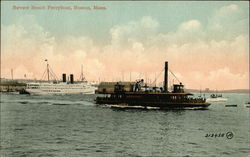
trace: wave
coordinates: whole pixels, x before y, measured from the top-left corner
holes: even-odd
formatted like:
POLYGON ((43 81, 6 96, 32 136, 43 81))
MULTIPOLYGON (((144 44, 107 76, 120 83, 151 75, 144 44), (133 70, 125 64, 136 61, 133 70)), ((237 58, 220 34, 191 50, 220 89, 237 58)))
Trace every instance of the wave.
POLYGON ((52 103, 52 105, 69 105, 71 104, 61 103, 52 103))
POLYGON ((84 105, 91 106, 96 105, 92 102, 84 101, 73 101, 57 100, 45 100, 47 101, 43 100, 19 100, 17 101, 4 101, 4 103, 13 103, 27 105, 25 104, 40 105, 84 105))
POLYGON ((161 107, 156 107, 142 106, 132 106, 118 105, 104 105, 107 107, 121 109, 138 109, 153 110, 159 110, 160 108, 161 107))

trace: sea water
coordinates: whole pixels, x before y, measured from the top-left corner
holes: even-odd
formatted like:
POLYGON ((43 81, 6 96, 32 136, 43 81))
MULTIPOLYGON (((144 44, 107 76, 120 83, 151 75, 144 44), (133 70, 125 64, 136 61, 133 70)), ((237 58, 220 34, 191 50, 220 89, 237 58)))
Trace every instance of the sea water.
POLYGON ((0 156, 6 157, 99 157, 133 156, 135 157, 145 156, 180 157, 184 156, 221 157, 225 156, 236 157, 245 157, 249 155, 250 149, 250 109, 244 106, 248 99, 248 94, 222 94, 229 100, 226 102, 212 102, 208 110, 119 110, 97 105, 94 102, 96 95, 68 95, 40 96, 9 94, 5 94, 1 93, 1 149, 0 156), (237 107, 224 107, 233 104, 237 104, 237 107))

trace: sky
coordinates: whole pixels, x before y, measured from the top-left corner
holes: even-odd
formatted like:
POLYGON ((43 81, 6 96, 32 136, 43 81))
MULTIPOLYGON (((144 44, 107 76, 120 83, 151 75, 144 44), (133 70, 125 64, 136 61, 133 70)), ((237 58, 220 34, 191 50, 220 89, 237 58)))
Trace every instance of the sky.
MULTIPOLYGON (((16 78, 41 79, 46 66, 45 58, 59 79, 62 73, 74 74, 76 79, 80 78, 81 64, 83 68, 83 73, 88 81, 132 81, 142 78, 148 82, 154 82, 158 85, 162 85, 164 61, 169 61, 169 68, 182 83, 188 88, 202 89, 207 88, 220 90, 225 89, 247 89, 249 85, 249 1, 211 1, 201 2, 195 1, 191 2, 185 1, 145 1, 107 2, 89 1, 85 2, 69 1, 60 2, 56 1, 36 2, 1 1, 1 78, 11 78, 11 68, 16 78), (85 9, 73 9, 80 6, 85 9), (106 9, 93 9, 100 7, 106 9), (24 7, 29 9, 19 9, 24 7), (33 9, 39 7, 42 9, 33 9)), ((177 79, 170 75, 168 84, 178 83, 177 79)))

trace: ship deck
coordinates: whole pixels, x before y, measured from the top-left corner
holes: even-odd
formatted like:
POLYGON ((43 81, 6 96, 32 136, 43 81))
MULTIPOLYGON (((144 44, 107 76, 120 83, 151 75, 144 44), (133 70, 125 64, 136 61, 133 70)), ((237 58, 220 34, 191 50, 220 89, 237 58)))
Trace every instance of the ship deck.
MULTIPOLYGON (((186 92, 182 93, 166 92, 152 92, 142 91, 138 91, 136 92, 121 92, 121 94, 130 95, 194 95, 191 93, 186 92)), ((99 92, 96 94, 119 94, 116 92, 99 92)))

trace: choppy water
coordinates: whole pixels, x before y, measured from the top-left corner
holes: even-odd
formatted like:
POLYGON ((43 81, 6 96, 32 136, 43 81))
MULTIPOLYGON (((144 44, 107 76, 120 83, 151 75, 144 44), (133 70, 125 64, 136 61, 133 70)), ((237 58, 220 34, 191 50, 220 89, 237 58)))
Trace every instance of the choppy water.
POLYGON ((244 157, 248 155, 250 151, 250 109, 243 106, 248 99, 248 94, 224 94, 223 96, 229 98, 228 102, 212 103, 208 110, 158 111, 160 110, 128 110, 122 111, 95 105, 94 102, 95 95, 37 96, 6 94, 1 94, 1 151, 0 155, 4 157, 82 157, 89 156, 93 157, 129 156, 188 156, 221 157, 225 156, 240 157, 244 157), (228 136, 218 137, 221 134, 225 134, 232 131, 233 137, 228 136), (226 104, 237 104, 239 107, 225 107, 226 104))

